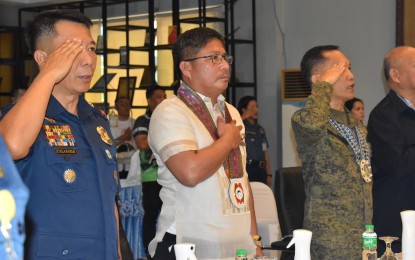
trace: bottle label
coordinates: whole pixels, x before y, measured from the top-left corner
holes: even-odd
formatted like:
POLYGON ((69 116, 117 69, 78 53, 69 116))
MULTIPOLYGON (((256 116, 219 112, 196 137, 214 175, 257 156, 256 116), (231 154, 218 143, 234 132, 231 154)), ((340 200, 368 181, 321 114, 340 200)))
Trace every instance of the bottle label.
POLYGON ((375 237, 363 237, 362 242, 362 247, 365 248, 369 248, 376 249, 377 247, 377 238, 375 237))

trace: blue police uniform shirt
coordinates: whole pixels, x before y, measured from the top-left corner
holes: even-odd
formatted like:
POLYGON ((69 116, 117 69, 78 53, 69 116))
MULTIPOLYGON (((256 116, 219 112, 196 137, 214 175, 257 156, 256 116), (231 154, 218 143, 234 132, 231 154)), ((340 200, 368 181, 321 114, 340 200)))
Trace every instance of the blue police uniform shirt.
POLYGON ((89 259, 118 259, 118 233, 114 211, 115 196, 118 188, 118 175, 116 169, 116 149, 114 140, 111 135, 108 121, 104 113, 88 104, 80 95, 78 106, 78 117, 70 113, 52 96, 51 96, 42 128, 27 157, 15 163, 31 194, 28 202, 27 213, 29 223, 26 223, 28 229, 26 241, 26 257, 30 259, 66 259, 70 258, 89 259), (114 142, 109 144, 108 137, 114 142))
POLYGON ((268 149, 268 144, 264 129, 258 123, 252 124, 247 120, 243 121, 245 128, 245 139, 247 155, 247 160, 265 161, 265 156, 264 151, 268 149))
POLYGON ((247 161, 246 168, 248 175, 249 181, 254 182, 261 182, 267 185, 267 174, 265 162, 265 153, 264 151, 268 149, 268 144, 264 130, 258 123, 252 124, 247 120, 244 120, 245 132, 245 139, 247 155, 247 161), (261 167, 257 164, 261 163, 263 165, 261 167))
MULTIPOLYGON (((16 211, 11 223, 11 239, 14 252, 18 259, 23 259, 23 245, 25 237, 24 222, 24 216, 26 205, 29 195, 28 190, 21 179, 13 161, 9 154, 7 148, 1 135, 0 136, 0 190, 3 191, 5 190, 10 192, 13 198, 16 207, 16 211)), ((6 243, 5 238, 0 232, 0 259, 7 259, 10 254, 6 253, 6 243)), ((0 201, 0 203, 4 203, 4 201, 0 201)))

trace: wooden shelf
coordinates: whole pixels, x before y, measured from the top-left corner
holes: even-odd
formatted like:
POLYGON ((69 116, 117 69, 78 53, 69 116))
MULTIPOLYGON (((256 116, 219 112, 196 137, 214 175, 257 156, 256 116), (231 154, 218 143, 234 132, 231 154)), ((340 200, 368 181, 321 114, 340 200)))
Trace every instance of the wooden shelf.
POLYGON ((138 65, 128 64, 130 65, 124 65, 112 66, 112 65, 110 66, 106 66, 106 68, 111 69, 125 69, 123 70, 132 69, 141 69, 141 68, 143 69, 149 66, 147 65, 138 65))
POLYGON ((108 25, 107 30, 116 31, 125 31, 123 32, 134 30, 148 30, 149 28, 148 26, 144 26, 130 25, 117 25, 115 26, 109 26, 108 25))
POLYGON ((207 22, 205 23, 220 22, 225 22, 227 21, 223 18, 211 17, 193 17, 191 18, 186 18, 180 19, 180 22, 183 23, 199 24, 204 22, 205 21, 207 22))
MULTIPOLYGON (((197 7, 197 11, 185 18, 188 13, 180 9, 180 3, 185 0, 171 0, 171 21, 159 23, 160 28, 156 29, 157 9, 158 1, 150 0, 88 0, 72 2, 68 1, 68 3, 64 3, 19 9, 19 23, 23 24, 27 17, 23 17, 22 12, 30 12, 29 17, 36 13, 46 10, 61 8, 79 9, 85 11, 87 15, 92 12, 99 17, 93 17, 101 22, 98 32, 104 36, 107 41, 104 45, 108 48, 95 51, 99 56, 100 67, 105 75, 112 73, 118 74, 111 84, 116 85, 119 77, 141 75, 135 70, 148 68, 145 80, 141 81, 146 84, 141 86, 136 85, 136 90, 144 90, 151 86, 157 85, 156 76, 163 85, 168 84, 169 80, 177 81, 177 75, 171 71, 170 64, 164 64, 157 69, 157 64, 165 58, 170 62, 171 56, 172 44, 155 45, 156 37, 165 32, 157 34, 157 30, 166 29, 161 26, 173 26, 190 28, 194 25, 203 26, 217 25, 224 30, 227 52, 236 58, 243 55, 248 55, 247 65, 231 65, 232 73, 226 95, 229 102, 233 104, 237 103, 236 97, 249 88, 253 91, 255 97, 257 92, 256 75, 255 0, 222 0, 220 10, 223 16, 217 17, 206 8, 211 3, 207 0, 192 1, 192 7, 197 7), (124 65, 107 65, 119 63, 120 45, 125 46, 129 55, 129 62, 136 61, 136 57, 140 57, 139 63, 144 63, 149 65, 128 64, 124 65), (235 13, 239 13, 238 7, 252 11, 252 16, 245 18, 252 19, 252 25, 235 21, 235 13), (137 6, 141 6, 138 11, 144 13, 139 19, 143 20, 136 23, 133 19, 138 18, 132 11, 136 12, 137 6), (253 76, 247 78, 242 76, 247 71, 251 71, 253 76), (250 35, 248 30, 252 30, 252 36, 247 39, 239 35, 250 35), (125 39, 111 41, 112 37, 125 37, 125 39), (248 82, 237 82, 238 78, 242 78, 248 82), (146 36, 147 41, 142 39, 143 32, 146 36), (131 43, 144 46, 129 46, 131 43), (123 15, 127 19, 117 19, 123 15), (140 2, 135 6, 130 3, 140 2), (244 33, 238 35, 239 29, 244 33), (237 94, 238 89, 243 90, 237 94), (136 37, 141 37, 138 41, 136 37), (242 44, 244 48, 239 48, 242 44)), ((25 70, 25 60, 32 59, 30 55, 18 54, 20 62, 19 67, 23 75, 25 70)), ((12 60, 3 59, 0 64, 14 64, 12 60)), ((110 103, 108 99, 108 95, 104 93, 104 104, 110 103)), ((176 88, 169 86, 163 86, 167 90, 173 90, 176 88)), ((158 42, 167 43, 167 35, 165 41, 158 38, 158 42)), ((113 96, 113 91, 106 90, 113 96)), ((140 82, 140 78, 136 79, 140 82)))

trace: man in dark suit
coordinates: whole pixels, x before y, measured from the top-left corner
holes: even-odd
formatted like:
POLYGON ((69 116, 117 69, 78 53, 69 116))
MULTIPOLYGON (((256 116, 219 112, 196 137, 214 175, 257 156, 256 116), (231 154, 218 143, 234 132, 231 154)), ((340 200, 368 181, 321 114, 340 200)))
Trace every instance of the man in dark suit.
MULTIPOLYGON (((415 48, 404 46, 392 49, 386 56, 384 60, 384 70, 385 78, 390 90, 386 97, 374 108, 370 115, 368 125, 368 139, 372 146, 372 166, 374 171, 373 194, 373 208, 374 212, 373 223, 378 237, 385 236, 391 236, 402 237, 402 226, 400 212, 404 210, 415 210, 415 137, 414 133, 415 125, 415 48)), ((393 252, 401 252, 401 242, 393 242, 393 252)), ((385 249, 385 243, 378 243, 378 253, 383 253, 385 249)))

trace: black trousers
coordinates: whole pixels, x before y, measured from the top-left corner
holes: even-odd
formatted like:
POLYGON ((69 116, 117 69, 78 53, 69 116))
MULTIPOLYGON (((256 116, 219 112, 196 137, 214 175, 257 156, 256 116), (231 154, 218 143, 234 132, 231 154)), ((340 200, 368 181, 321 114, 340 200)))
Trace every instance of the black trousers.
POLYGON ((145 250, 146 255, 149 255, 148 250, 148 246, 151 241, 155 236, 156 232, 156 227, 159 214, 161 209, 162 203, 161 198, 160 200, 159 194, 161 189, 161 185, 159 185, 156 181, 152 182, 142 182, 142 195, 143 195, 142 199, 144 212, 143 221, 143 243, 145 250))
POLYGON ((176 235, 171 234, 166 232, 162 240, 162 242, 157 243, 156 251, 154 257, 151 259, 156 260, 175 260, 174 244, 176 244, 176 235), (171 248, 171 250, 168 249, 171 248))
POLYGON ((261 168, 257 166, 247 164, 246 166, 246 170, 248 174, 249 181, 252 182, 261 182, 265 184, 267 184, 267 172, 265 168, 261 168))

